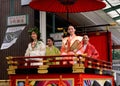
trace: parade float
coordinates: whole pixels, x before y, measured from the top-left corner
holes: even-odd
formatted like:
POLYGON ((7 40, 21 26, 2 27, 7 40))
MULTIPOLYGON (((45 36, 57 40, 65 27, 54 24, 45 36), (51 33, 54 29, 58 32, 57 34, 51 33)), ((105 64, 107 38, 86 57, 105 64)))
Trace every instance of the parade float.
POLYGON ((111 37, 111 33, 109 32, 99 32, 99 34, 97 33, 93 33, 89 34, 90 38, 90 42, 95 45, 96 48, 100 54, 99 58, 96 59, 91 57, 86 57, 86 55, 66 55, 48 56, 38 56, 32 57, 16 56, 12 56, 6 57, 7 61, 7 62, 9 66, 7 70, 9 75, 10 81, 10 86, 108 86, 104 84, 106 83, 111 85, 109 86, 114 86, 114 80, 112 68, 112 56, 111 37), (35 60, 32 58, 42 58, 42 60, 35 60), (70 59, 66 60, 67 59, 62 59, 65 57, 70 57, 70 59), (69 63, 69 61, 74 61, 73 65, 69 63), (41 65, 38 64, 34 65, 34 64, 39 62, 43 64, 41 65), (63 61, 67 61, 67 64, 63 64, 63 61))

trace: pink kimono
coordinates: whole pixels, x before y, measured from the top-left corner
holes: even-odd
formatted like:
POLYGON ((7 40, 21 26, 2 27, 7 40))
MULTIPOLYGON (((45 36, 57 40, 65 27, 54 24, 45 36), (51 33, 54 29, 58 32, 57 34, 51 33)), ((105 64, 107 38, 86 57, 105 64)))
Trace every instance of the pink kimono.
MULTIPOLYGON (((81 52, 79 50, 82 45, 82 38, 84 38, 80 36, 76 36, 72 39, 69 38, 71 37, 67 37, 62 40, 61 54, 62 55, 68 55, 81 54, 81 52)), ((65 57, 62 59, 66 60, 71 59, 74 57, 65 57)), ((73 62, 74 61, 69 62, 72 64, 73 62)))

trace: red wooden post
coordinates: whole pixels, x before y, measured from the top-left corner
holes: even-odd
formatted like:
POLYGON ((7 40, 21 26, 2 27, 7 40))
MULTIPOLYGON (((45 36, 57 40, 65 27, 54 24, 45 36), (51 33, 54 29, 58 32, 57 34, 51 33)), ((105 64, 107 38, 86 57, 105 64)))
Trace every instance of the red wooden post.
POLYGON ((28 76, 26 77, 25 86, 30 86, 29 83, 29 81, 28 76))

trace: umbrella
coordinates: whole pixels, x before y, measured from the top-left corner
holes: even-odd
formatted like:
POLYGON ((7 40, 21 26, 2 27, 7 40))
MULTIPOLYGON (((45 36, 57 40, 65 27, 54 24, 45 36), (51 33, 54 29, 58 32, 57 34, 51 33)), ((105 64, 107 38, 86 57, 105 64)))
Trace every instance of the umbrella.
POLYGON ((37 10, 49 12, 62 13, 72 13, 81 12, 85 12, 92 11, 104 8, 106 6, 104 2, 101 1, 103 0, 32 0, 29 5, 30 7, 37 10))
POLYGON ((84 12, 93 11, 104 8, 106 5, 103 1, 102 3, 102 0, 32 0, 29 4, 30 7, 37 10, 49 12, 58 13, 67 13, 67 20, 69 23, 69 17, 68 13, 73 13, 84 12))

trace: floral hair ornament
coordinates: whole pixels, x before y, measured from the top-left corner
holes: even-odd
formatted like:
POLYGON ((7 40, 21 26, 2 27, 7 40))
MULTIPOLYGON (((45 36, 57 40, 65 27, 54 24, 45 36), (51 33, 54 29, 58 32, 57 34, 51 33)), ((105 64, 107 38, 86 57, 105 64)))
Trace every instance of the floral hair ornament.
POLYGON ((28 33, 32 34, 30 33, 34 32, 38 35, 40 35, 40 34, 39 30, 36 26, 28 30, 28 33))

